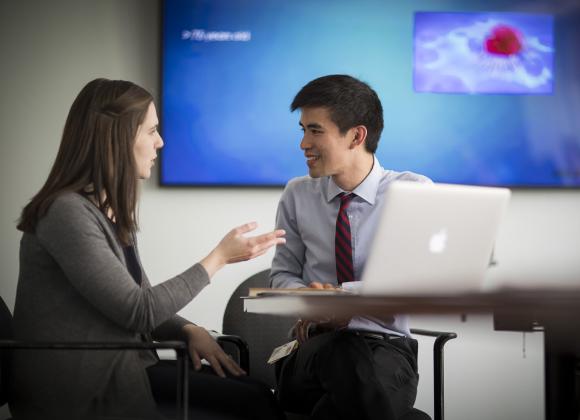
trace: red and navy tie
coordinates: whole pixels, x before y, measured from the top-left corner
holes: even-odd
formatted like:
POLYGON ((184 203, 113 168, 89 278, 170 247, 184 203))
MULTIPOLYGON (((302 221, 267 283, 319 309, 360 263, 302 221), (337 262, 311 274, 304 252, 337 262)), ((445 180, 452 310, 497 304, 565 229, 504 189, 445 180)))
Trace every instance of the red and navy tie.
POLYGON ((336 223, 335 242, 336 271, 338 284, 342 284, 344 282, 354 281, 354 273, 352 253, 351 236, 350 222, 346 211, 354 195, 352 194, 341 193, 340 197, 341 201, 336 223))

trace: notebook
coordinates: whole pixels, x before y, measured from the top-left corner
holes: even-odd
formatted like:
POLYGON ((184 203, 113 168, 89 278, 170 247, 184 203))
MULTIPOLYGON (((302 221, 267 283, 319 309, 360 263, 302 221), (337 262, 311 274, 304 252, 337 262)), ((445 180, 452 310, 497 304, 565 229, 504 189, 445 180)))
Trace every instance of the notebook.
POLYGON ((380 222, 361 278, 360 293, 368 295, 398 295, 449 294, 482 291, 485 275, 491 260, 495 241, 503 215, 506 211, 511 194, 509 189, 445 184, 428 184, 413 182, 395 181, 387 189, 380 222))

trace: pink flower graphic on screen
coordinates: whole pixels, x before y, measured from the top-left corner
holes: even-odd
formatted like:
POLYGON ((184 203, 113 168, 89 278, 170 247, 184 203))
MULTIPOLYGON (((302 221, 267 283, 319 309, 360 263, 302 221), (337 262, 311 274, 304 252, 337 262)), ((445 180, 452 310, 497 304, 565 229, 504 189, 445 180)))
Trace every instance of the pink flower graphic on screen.
POLYGON ((553 63, 554 59, 553 32, 553 16, 516 13, 459 13, 419 12, 415 14, 414 61, 414 87, 417 92, 452 93, 549 94, 553 92, 553 63))
POLYGON ((490 35, 486 38, 484 46, 486 51, 491 54, 507 56, 513 55, 519 53, 522 48, 522 35, 517 29, 506 25, 498 25, 492 29, 490 35))

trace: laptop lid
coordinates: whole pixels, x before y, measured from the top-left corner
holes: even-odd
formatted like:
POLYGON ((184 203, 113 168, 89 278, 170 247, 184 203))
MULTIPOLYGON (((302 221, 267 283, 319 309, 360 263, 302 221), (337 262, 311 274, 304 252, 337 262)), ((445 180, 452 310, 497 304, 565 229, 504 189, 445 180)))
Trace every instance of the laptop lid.
POLYGON ((406 181, 395 181, 387 189, 380 222, 362 276, 361 293, 375 295, 434 294, 450 294, 482 290, 484 276, 490 262, 497 233, 511 194, 509 189, 445 184, 428 184, 406 181))

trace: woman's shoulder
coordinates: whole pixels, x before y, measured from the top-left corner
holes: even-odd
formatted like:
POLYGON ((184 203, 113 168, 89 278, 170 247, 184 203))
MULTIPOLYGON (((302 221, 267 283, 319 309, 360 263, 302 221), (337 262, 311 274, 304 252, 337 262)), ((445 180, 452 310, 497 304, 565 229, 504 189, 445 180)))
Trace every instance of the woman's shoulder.
POLYGON ((60 221, 65 221, 68 223, 73 223, 76 221, 86 220, 88 218, 100 218, 101 214, 97 207, 91 203, 88 199, 84 197, 80 194, 75 192, 63 192, 56 197, 50 206, 45 217, 48 220, 58 219, 60 221))
POLYGON ((84 197, 79 193, 70 191, 66 191, 59 194, 54 200, 50 207, 50 210, 63 211, 69 209, 83 209, 90 210, 90 207, 95 207, 88 199, 84 197))

